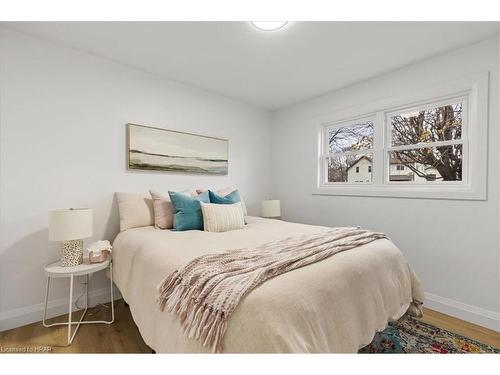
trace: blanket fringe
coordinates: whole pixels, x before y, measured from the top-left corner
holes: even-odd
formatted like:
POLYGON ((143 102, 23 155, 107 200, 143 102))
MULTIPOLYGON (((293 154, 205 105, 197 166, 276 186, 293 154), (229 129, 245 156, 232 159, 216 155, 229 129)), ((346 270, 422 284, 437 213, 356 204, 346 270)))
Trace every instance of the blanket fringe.
POLYGON ((198 290, 182 283, 182 279, 178 273, 173 273, 162 282, 158 288, 160 295, 158 299, 158 303, 162 311, 166 310, 170 312, 174 312, 180 319, 182 330, 189 338, 199 340, 203 346, 210 347, 213 352, 223 352, 223 340, 227 327, 227 321, 226 316, 223 311, 216 310, 211 306, 198 302, 196 298, 198 290))

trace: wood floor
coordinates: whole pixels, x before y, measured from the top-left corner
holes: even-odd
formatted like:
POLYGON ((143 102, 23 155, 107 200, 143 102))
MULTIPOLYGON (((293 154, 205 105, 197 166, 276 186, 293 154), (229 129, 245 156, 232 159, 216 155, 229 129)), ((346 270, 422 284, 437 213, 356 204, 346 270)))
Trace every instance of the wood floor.
MULTIPOLYGON (((151 349, 144 343, 136 326, 132 319, 129 309, 125 305, 123 300, 115 301, 115 323, 110 325, 100 324, 82 325, 77 333, 71 346, 66 346, 67 334, 67 328, 63 326, 44 328, 40 322, 17 328, 0 333, 0 352, 20 352, 37 350, 42 352, 47 351, 58 353, 151 353, 151 349)), ((495 347, 500 348, 500 334, 482 327, 427 309, 422 320, 433 325, 464 335, 495 347)), ((93 319, 108 319, 109 309, 100 305, 91 309, 86 313, 93 319)), ((50 320, 49 323, 66 321, 67 314, 50 320)))
POLYGON ((424 309, 424 315, 421 319, 422 321, 447 330, 453 332, 463 335, 494 347, 500 349, 500 333, 494 331, 447 315, 428 309, 424 309))
MULTIPOLYGON (((59 326, 44 328, 41 322, 35 323, 3 332, 0 332, 0 350, 6 352, 5 348, 18 348, 22 351, 27 347, 42 351, 48 346, 51 352, 60 353, 151 353, 151 349, 145 344, 133 320, 129 310, 122 299, 115 302, 115 321, 112 325, 102 324, 87 324, 81 325, 71 346, 67 346, 67 326, 59 326)), ((86 319, 99 320, 108 320, 110 315, 109 307, 99 305, 87 311, 86 319)), ((48 323, 61 322, 67 322, 67 314, 49 320, 48 323)), ((72 319, 77 320, 80 316, 78 311, 72 319)))

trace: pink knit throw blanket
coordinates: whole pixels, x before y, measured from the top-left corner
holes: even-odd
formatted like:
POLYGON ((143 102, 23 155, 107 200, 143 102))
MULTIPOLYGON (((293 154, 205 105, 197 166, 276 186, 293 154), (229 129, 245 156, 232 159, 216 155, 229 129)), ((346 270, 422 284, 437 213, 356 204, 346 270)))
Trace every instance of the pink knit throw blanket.
POLYGON ((279 275, 327 258, 333 255, 385 237, 383 233, 377 233, 357 228, 334 228, 319 233, 292 237, 268 243, 252 248, 233 250, 201 256, 191 261, 185 266, 166 277, 159 286, 159 297, 158 302, 161 310, 166 309, 179 317, 184 334, 199 341, 202 345, 211 347, 212 352, 223 352, 223 341, 227 326, 227 321, 243 297, 263 282, 279 275))

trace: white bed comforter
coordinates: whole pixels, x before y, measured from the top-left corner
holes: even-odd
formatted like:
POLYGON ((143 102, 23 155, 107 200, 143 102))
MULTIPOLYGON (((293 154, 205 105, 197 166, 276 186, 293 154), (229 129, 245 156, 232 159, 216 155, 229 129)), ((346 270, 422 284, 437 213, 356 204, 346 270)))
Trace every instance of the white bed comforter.
MULTIPOLYGON (((333 256, 327 259, 281 275, 262 284, 242 300, 229 320, 224 342, 224 352, 296 352, 300 353, 323 352, 356 352, 361 347, 371 342, 375 332, 385 328, 389 320, 397 319, 404 314, 413 300, 424 301, 420 284, 398 248, 390 240, 382 239, 333 256)), ((179 321, 174 314, 160 311, 156 302, 158 295, 157 287, 164 277, 200 255, 238 248, 244 248, 287 237, 321 231, 327 228, 252 217, 247 217, 248 224, 243 229, 224 233, 196 231, 177 232, 146 227, 131 229, 120 233, 116 238, 113 245, 114 280, 130 307, 131 312, 145 342, 157 352, 210 352, 209 348, 201 346, 197 341, 186 338, 181 332, 179 321)))

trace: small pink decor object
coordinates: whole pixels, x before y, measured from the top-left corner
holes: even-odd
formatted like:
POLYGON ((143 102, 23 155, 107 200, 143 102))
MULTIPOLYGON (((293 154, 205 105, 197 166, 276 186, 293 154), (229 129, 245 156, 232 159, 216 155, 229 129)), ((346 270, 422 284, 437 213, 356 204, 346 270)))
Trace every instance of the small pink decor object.
POLYGON ((89 252, 89 262, 92 263, 100 263, 106 261, 110 253, 108 250, 102 250, 104 251, 96 252, 89 252))
POLYGON ((106 240, 101 240, 103 241, 98 241, 89 245, 88 249, 89 255, 89 263, 98 263, 106 261, 110 255, 112 250, 111 244, 106 240))

